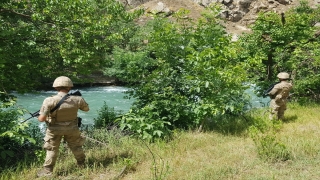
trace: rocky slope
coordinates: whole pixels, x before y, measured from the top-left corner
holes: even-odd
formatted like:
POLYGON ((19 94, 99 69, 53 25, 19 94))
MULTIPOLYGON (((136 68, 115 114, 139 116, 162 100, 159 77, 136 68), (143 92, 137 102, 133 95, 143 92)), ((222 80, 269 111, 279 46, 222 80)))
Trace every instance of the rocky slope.
MULTIPOLYGON (((295 6, 299 5, 299 1, 295 0, 118 0, 127 6, 128 9, 137 8, 144 8, 146 11, 146 13, 166 13, 170 17, 173 13, 182 8, 190 10, 189 17, 195 19, 200 17, 201 12, 206 7, 212 3, 218 3, 222 4, 223 8, 220 14, 221 17, 226 20, 225 26, 228 33, 233 34, 235 40, 237 36, 244 32, 250 32, 249 25, 253 23, 257 17, 258 13, 261 12, 273 11, 279 13, 285 12, 289 9, 295 6)), ((308 0, 310 6, 315 7, 320 4, 320 0, 308 0)))

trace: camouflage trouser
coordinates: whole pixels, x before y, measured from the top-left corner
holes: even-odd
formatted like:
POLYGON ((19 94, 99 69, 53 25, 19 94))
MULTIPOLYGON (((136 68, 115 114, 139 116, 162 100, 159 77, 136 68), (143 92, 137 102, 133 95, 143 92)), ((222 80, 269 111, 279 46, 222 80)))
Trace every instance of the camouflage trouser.
POLYGON ((284 113, 287 108, 286 107, 286 101, 282 100, 275 101, 277 100, 273 99, 272 99, 270 103, 271 112, 269 116, 270 121, 271 120, 275 119, 280 120, 278 119, 282 120, 284 117, 284 113))
POLYGON ((56 126, 53 128, 48 127, 44 140, 45 140, 45 144, 44 144, 43 148, 46 149, 46 158, 43 166, 47 169, 51 171, 53 171, 59 152, 59 148, 62 138, 67 142, 68 146, 71 150, 78 164, 84 163, 85 159, 85 155, 82 146, 84 144, 85 138, 81 136, 81 134, 78 128, 68 128, 56 126))

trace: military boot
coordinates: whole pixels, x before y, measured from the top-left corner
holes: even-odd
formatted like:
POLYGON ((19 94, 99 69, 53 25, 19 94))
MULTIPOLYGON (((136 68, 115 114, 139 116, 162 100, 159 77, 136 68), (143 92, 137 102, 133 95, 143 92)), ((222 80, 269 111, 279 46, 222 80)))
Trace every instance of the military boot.
POLYGON ((85 166, 85 162, 83 161, 77 161, 77 166, 80 168, 84 168, 85 166))
POLYGON ((44 168, 40 170, 37 172, 37 176, 40 177, 51 176, 53 172, 53 169, 51 168, 44 167, 44 168))

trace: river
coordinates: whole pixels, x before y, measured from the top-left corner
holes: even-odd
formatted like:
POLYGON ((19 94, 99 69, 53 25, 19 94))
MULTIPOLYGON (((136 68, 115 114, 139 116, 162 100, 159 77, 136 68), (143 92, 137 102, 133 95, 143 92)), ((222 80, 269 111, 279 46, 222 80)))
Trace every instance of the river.
MULTIPOLYGON (((125 87, 115 86, 104 86, 102 87, 96 87, 78 88, 82 95, 82 96, 86 101, 89 104, 90 110, 89 112, 78 111, 78 116, 82 118, 84 124, 93 124, 94 118, 98 117, 98 112, 105 102, 110 108, 114 108, 116 111, 120 111, 127 112, 130 108, 133 102, 133 99, 126 99, 123 97, 127 94, 124 93, 129 89, 125 87)), ((45 98, 55 94, 58 92, 54 90, 50 91, 41 91, 34 93, 26 93, 24 94, 12 93, 17 96, 17 105, 27 110, 32 113, 39 110, 45 98)), ((30 117, 30 114, 25 114, 24 119, 30 117)), ((36 117, 29 120, 32 121, 37 121, 36 117)))
MULTIPOLYGON (((95 87, 79 88, 78 90, 81 92, 82 96, 90 106, 90 111, 88 112, 78 111, 78 116, 83 119, 83 124, 94 124, 94 118, 98 117, 98 112, 105 102, 109 106, 107 107, 113 108, 118 111, 128 112, 134 100, 132 99, 124 99, 125 93, 128 89, 128 88, 119 86, 105 86, 101 87, 95 87)), ((17 96, 17 105, 27 110, 32 113, 38 111, 40 108, 44 99, 48 97, 57 93, 57 92, 53 90, 51 91, 41 91, 34 93, 28 93, 22 94, 12 93, 17 96)), ((251 88, 246 91, 246 92, 251 98, 252 107, 263 107, 268 105, 269 98, 260 98, 254 95, 251 88)), ((37 122, 37 118, 33 118, 29 121, 37 122)), ((27 114, 23 117, 26 119, 31 115, 27 114)))

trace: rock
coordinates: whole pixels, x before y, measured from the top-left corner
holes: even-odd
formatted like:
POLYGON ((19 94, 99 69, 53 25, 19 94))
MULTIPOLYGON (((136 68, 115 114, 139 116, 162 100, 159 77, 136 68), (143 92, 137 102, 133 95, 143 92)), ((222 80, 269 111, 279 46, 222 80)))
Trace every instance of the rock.
POLYGON ((224 4, 229 4, 233 2, 233 0, 224 0, 223 3, 224 4))
MULTIPOLYGON (((196 19, 201 16, 201 12, 206 7, 213 3, 218 3, 222 4, 222 10, 219 15, 228 22, 236 23, 238 25, 246 26, 250 25, 254 23, 257 17, 258 13, 271 11, 276 12, 284 12, 291 8, 300 4, 299 1, 287 0, 118 0, 120 1, 128 6, 135 7, 141 6, 145 8, 147 12, 156 14, 159 13, 165 13, 167 17, 171 17, 172 13, 177 11, 181 8, 190 10, 188 17, 192 19, 196 19)), ((311 7, 315 7, 320 4, 320 0, 307 0, 311 7)), ((231 32, 239 30, 234 27, 228 27, 227 30, 231 32)), ((141 18, 138 22, 146 22, 148 18, 141 18)))
POLYGON ((260 3, 256 3, 253 7, 252 11, 257 14, 258 13, 262 10, 264 10, 268 9, 268 6, 262 2, 258 2, 260 3))
POLYGON ((251 4, 253 0, 241 0, 238 2, 239 8, 239 9, 243 9, 248 10, 249 9, 251 4))
POLYGON ((229 17, 229 11, 225 10, 220 13, 220 17, 224 19, 228 19, 229 17))
POLYGON ((291 0, 276 0, 281 4, 286 5, 291 3, 291 0))
POLYGON ((166 8, 164 3, 162 2, 158 2, 157 5, 149 8, 148 11, 152 13, 153 14, 157 14, 161 12, 166 8))
POLYGON ((233 22, 237 22, 241 20, 244 15, 241 11, 231 11, 229 20, 233 22))

